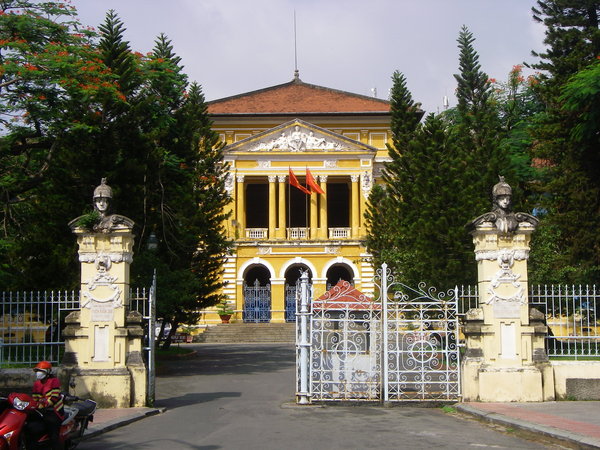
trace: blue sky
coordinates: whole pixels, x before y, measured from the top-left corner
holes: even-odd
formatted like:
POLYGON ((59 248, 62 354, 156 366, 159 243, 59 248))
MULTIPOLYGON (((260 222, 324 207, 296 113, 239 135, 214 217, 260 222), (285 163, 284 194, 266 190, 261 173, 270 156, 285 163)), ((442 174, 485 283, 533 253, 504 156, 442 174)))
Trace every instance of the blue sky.
POLYGON ((448 96, 453 107, 455 84, 453 74, 458 72, 457 36, 462 25, 466 25, 476 38, 474 45, 479 54, 482 68, 490 77, 503 81, 515 64, 535 61, 530 50, 543 50, 544 28, 533 21, 531 13, 535 0, 208 0, 72 0, 84 24, 94 26, 102 23, 107 10, 114 9, 126 25, 125 37, 136 51, 149 52, 157 35, 163 31, 171 40, 189 78, 201 84, 207 99, 211 100, 287 82, 294 77, 294 10, 296 15, 297 58, 301 79, 306 82, 370 96, 376 88, 378 98, 387 98, 394 69, 403 72, 415 100, 420 101, 427 112, 436 112, 443 108, 443 97, 448 96))

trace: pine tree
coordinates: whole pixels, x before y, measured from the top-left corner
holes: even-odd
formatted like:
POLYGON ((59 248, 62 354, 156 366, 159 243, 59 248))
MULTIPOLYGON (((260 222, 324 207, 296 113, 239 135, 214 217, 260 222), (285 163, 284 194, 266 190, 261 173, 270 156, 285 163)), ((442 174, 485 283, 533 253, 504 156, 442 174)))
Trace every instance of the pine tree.
POLYGON ((385 164, 382 186, 376 186, 371 193, 367 215, 369 230, 367 245, 370 252, 374 254, 376 264, 386 262, 403 283, 415 286, 422 281, 442 289, 450 288, 456 284, 473 282, 474 270, 470 238, 463 227, 473 216, 463 195, 463 188, 466 165, 460 149, 443 121, 434 115, 428 116, 423 124, 417 123, 420 115, 402 75, 395 73, 391 107, 393 144, 389 149, 391 160, 385 164))
POLYGON ((537 90, 545 106, 545 111, 537 120, 533 131, 536 144, 532 150, 532 156, 543 162, 545 167, 539 188, 541 206, 548 212, 533 243, 532 256, 533 280, 544 282, 537 273, 536 267, 550 267, 545 272, 559 277, 561 282, 598 282, 600 278, 600 238, 597 232, 597 224, 600 219, 600 159, 597 139, 585 139, 579 132, 586 128, 588 137, 595 135, 592 127, 591 134, 587 119, 591 104, 581 99, 592 92, 597 73, 594 69, 600 49, 600 33, 599 26, 600 2, 587 0, 539 0, 536 8, 532 8, 534 19, 546 26, 547 52, 534 54, 542 59, 532 67, 544 70, 537 90), (550 251, 551 247, 542 239, 557 239, 562 243, 560 252, 550 251))
POLYGON ((158 295, 158 311, 164 322, 171 322, 171 332, 163 344, 167 349, 170 344, 170 338, 180 325, 196 323, 200 311, 219 302, 222 298, 219 291, 222 286, 220 276, 223 261, 230 247, 224 228, 224 207, 230 200, 224 188, 225 171, 221 147, 218 143, 218 136, 212 129, 203 94, 199 86, 193 83, 187 90, 187 77, 183 74, 180 59, 174 52, 171 42, 162 34, 157 39, 146 68, 147 82, 142 90, 140 107, 145 119, 143 130, 150 149, 147 160, 146 190, 143 197, 146 207, 140 224, 142 228, 140 242, 144 242, 151 231, 156 234, 160 242, 155 253, 139 247, 137 277, 147 276, 149 264, 157 267, 158 295))
POLYGON ((456 113, 456 137, 464 151, 467 164, 472 180, 464 187, 466 197, 473 202, 473 214, 477 215, 490 208, 491 202, 491 187, 497 183, 498 175, 504 175, 509 182, 514 183, 510 160, 507 154, 502 151, 499 144, 502 138, 501 127, 497 111, 492 100, 492 86, 489 78, 486 73, 482 71, 479 61, 479 56, 473 46, 475 39, 467 27, 463 26, 457 39, 459 50, 459 74, 454 75, 457 82, 456 96, 458 101, 456 113))
POLYGON ((111 69, 111 72, 117 77, 121 92, 127 98, 131 96, 133 92, 137 90, 140 80, 137 74, 136 67, 129 43, 124 40, 124 33, 126 30, 123 23, 114 10, 109 10, 105 18, 105 22, 99 26, 102 38, 99 43, 99 46, 104 64, 111 69))
POLYGON ((378 266, 385 262, 391 267, 398 266, 396 250, 398 246, 396 241, 400 238, 397 232, 397 214, 391 212, 397 210, 398 204, 402 197, 401 187, 396 182, 397 174, 403 170, 400 155, 405 151, 417 128, 422 115, 418 104, 413 100, 411 92, 407 89, 406 78, 402 73, 395 71, 392 76, 392 87, 390 99, 392 145, 388 144, 387 148, 391 161, 387 163, 382 174, 383 186, 377 184, 370 195, 366 214, 366 220, 369 231, 367 238, 367 246, 374 257, 374 264, 378 266))
POLYGON ((546 29, 544 42, 548 49, 543 53, 532 52, 534 56, 539 57, 540 61, 531 66, 545 72, 547 80, 546 87, 550 85, 561 86, 572 75, 592 63, 600 53, 600 33, 599 29, 600 3, 596 0, 537 0, 537 7, 532 7, 533 16, 534 20, 545 25, 546 29))

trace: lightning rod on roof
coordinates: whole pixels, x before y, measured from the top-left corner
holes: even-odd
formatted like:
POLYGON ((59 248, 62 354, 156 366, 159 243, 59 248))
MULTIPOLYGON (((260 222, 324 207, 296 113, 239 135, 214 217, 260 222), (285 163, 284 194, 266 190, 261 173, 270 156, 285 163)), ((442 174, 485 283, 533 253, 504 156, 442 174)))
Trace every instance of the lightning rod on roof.
POLYGON ((296 12, 294 9, 294 60, 295 66, 294 75, 294 79, 299 79, 299 74, 297 58, 297 43, 296 22, 296 12))

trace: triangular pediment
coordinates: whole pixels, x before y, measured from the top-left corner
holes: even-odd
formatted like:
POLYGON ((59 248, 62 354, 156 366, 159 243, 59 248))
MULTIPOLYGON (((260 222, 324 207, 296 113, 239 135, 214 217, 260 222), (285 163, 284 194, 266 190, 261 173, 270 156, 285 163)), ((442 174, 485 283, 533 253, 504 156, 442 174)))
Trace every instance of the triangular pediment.
POLYGON ((376 152, 376 148, 301 120, 296 119, 225 147, 225 153, 252 152, 268 153, 327 152, 376 152))

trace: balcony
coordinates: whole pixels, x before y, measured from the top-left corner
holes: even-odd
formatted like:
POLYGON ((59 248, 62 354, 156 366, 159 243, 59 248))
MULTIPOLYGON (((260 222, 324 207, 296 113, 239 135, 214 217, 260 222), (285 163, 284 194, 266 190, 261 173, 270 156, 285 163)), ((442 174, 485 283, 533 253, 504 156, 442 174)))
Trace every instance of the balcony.
POLYGON ((347 227, 342 227, 344 228, 329 228, 329 239, 346 239, 351 237, 351 228, 347 227))
POLYGON ((308 238, 309 228, 303 228, 288 228, 287 231, 287 239, 290 240, 302 239, 306 239, 308 238))
POLYGON ((246 238, 251 239, 267 239, 268 237, 268 228, 248 228, 245 230, 246 234, 246 238))
MULTIPOLYGON (((287 228, 287 240, 306 240, 312 237, 312 239, 318 239, 317 235, 318 229, 313 230, 314 236, 311 233, 311 229, 306 227, 294 227, 292 228, 287 228)), ((269 236, 269 228, 247 228, 245 231, 245 238, 251 240, 264 240, 276 238, 273 236, 269 236)), ((336 227, 334 228, 328 228, 328 239, 330 240, 351 239, 351 227, 336 227)))

